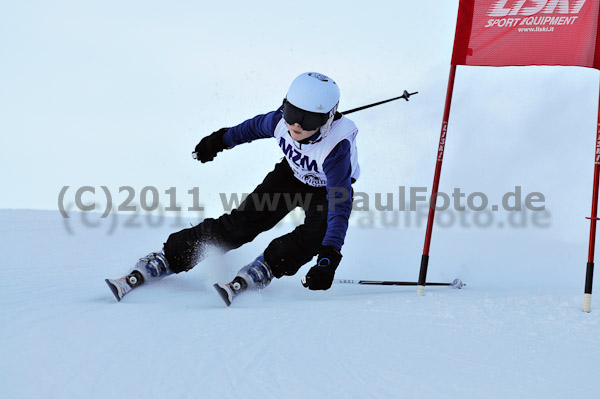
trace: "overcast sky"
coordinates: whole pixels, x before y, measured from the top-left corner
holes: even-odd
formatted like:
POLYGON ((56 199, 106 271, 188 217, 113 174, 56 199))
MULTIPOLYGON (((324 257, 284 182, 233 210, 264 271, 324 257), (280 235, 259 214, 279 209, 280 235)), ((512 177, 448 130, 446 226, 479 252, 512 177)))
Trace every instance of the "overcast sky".
MULTIPOLYGON (((201 202, 207 205, 207 216, 218 216, 218 193, 250 192, 282 156, 274 140, 264 140, 221 153, 213 163, 201 165, 189 155, 202 136, 278 107, 294 77, 305 71, 318 71, 333 77, 341 88, 341 111, 401 94, 404 89, 420 92, 409 102, 395 102, 351 115, 360 130, 358 142, 362 176, 354 189, 366 192, 396 192, 399 186, 431 186, 448 77, 458 2, 372 1, 355 5, 346 1, 308 1, 293 5, 278 1, 231 2, 153 1, 93 1, 11 1, 0 4, 0 127, 2 142, 0 161, 2 190, 0 208, 56 209, 61 187, 106 186, 117 196, 119 186, 156 187, 161 193, 173 186, 183 207, 192 205, 186 190, 199 186, 201 202)), ((520 67, 502 68, 458 67, 441 187, 442 191, 485 192, 493 201, 515 187, 544 193, 552 219, 551 233, 567 239, 586 240, 590 209, 599 80, 598 70, 573 67, 520 67)))

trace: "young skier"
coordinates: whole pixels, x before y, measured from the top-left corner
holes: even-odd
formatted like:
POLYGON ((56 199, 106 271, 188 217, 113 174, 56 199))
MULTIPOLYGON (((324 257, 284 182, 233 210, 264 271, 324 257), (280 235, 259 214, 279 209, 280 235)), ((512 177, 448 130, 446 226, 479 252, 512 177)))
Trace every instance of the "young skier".
POLYGON ((221 151, 259 139, 274 138, 285 156, 237 209, 216 219, 208 218, 196 226, 171 234, 160 252, 151 253, 140 260, 130 274, 117 280, 105 280, 118 300, 134 288, 146 282, 154 282, 168 275, 190 270, 205 257, 208 246, 217 246, 227 252, 253 240, 258 234, 272 228, 291 211, 300 205, 305 211, 304 222, 289 233, 274 239, 254 261, 242 268, 231 283, 214 285, 228 306, 237 294, 247 289, 263 289, 274 279, 293 275, 317 254, 318 260, 302 280, 303 285, 312 290, 326 290, 331 287, 335 272, 342 258, 341 252, 352 207, 352 183, 359 177, 360 171, 357 159, 356 137, 358 130, 353 122, 337 112, 340 94, 337 84, 330 78, 322 74, 311 72, 301 74, 293 81, 281 106, 277 110, 257 116, 231 128, 223 128, 202 139, 193 152, 193 157, 203 163, 212 161, 221 151))

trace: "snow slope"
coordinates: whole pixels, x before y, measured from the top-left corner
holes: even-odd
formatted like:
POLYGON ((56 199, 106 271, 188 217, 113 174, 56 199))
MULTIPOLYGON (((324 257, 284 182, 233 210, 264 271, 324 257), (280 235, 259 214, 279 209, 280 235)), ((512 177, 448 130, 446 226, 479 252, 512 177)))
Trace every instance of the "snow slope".
MULTIPOLYGON (((258 237, 257 241, 225 255, 212 257, 184 275, 173 276, 151 286, 139 288, 118 304, 102 280, 107 277, 118 277, 128 272, 138 257, 158 248, 173 228, 166 224, 158 228, 118 228, 108 235, 106 226, 87 228, 74 216, 68 223, 53 211, 1 210, 0 215, 0 238, 3 250, 0 285, 0 393, 6 398, 367 398, 594 398, 599 393, 600 326, 598 301, 592 314, 581 312, 583 275, 582 245, 539 238, 525 232, 506 234, 439 231, 434 238, 429 280, 447 281, 458 276, 469 285, 464 289, 428 288, 426 297, 416 297, 413 287, 379 287, 336 285, 328 292, 311 292, 300 286, 300 275, 276 281, 263 292, 243 295, 231 308, 226 308, 210 287, 213 282, 230 279, 238 268, 258 254, 270 239, 290 228, 284 224, 258 237)), ((424 236, 421 230, 362 229, 355 226, 350 229, 339 278, 415 280, 424 236)))

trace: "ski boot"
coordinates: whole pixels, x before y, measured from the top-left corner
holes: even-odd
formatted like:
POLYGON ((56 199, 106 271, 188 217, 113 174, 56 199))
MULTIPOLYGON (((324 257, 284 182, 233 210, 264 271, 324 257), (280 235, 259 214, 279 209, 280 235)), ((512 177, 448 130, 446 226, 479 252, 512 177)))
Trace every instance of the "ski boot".
POLYGON ((151 253, 140 259, 131 273, 118 279, 105 279, 105 281, 118 301, 119 301, 132 290, 147 282, 154 282, 172 274, 163 251, 151 253))
POLYGON ((240 270, 235 278, 231 282, 224 284, 220 284, 218 283, 213 285, 216 290, 227 306, 230 306, 234 298, 241 293, 249 289, 252 290, 260 290, 268 286, 273 278, 273 275, 269 266, 264 259, 264 256, 261 254, 251 263, 245 266, 240 270))

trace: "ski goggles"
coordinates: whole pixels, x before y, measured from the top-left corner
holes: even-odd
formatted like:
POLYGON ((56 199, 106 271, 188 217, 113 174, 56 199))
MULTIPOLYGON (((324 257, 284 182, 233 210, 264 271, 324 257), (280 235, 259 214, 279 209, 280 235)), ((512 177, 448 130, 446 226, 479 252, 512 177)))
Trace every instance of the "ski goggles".
POLYGON ((317 113, 303 110, 295 106, 286 100, 284 100, 283 109, 283 119, 290 125, 299 124, 303 130, 308 131, 315 130, 326 124, 329 118, 329 114, 317 113))

